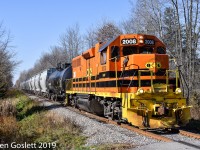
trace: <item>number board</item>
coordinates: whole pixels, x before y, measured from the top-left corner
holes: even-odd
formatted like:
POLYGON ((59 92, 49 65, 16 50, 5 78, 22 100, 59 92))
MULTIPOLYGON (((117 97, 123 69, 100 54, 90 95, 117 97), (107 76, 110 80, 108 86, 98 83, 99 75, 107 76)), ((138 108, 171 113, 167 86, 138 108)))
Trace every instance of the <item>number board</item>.
POLYGON ((121 44, 126 45, 136 44, 137 43, 137 39, 133 38, 129 39, 123 39, 121 40, 121 44))
POLYGON ((144 42, 144 44, 151 45, 155 45, 155 41, 150 39, 145 39, 144 42))

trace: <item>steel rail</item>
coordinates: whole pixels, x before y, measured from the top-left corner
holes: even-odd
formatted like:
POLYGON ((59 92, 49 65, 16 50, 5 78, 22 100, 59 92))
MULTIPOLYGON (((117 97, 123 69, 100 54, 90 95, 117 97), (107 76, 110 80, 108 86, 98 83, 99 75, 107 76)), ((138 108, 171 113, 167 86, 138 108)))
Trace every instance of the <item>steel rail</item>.
POLYGON ((78 110, 74 108, 70 107, 65 107, 70 110, 78 113, 85 116, 90 118, 93 119, 97 120, 104 123, 109 124, 117 125, 121 127, 137 133, 157 140, 159 141, 170 142, 174 141, 172 139, 162 136, 146 131, 142 130, 126 124, 119 124, 115 121, 111 120, 108 119, 103 117, 97 116, 94 114, 89 113, 82 110, 78 110))
POLYGON ((190 137, 197 139, 200 139, 200 134, 197 134, 190 132, 182 130, 179 130, 179 134, 190 137))

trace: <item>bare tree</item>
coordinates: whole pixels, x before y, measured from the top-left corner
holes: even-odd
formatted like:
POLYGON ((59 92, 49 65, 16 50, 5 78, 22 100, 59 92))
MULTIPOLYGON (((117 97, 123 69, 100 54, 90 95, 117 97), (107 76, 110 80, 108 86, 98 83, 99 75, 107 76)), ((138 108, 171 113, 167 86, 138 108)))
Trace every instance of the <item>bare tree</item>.
POLYGON ((95 40, 99 42, 103 42, 108 41, 121 34, 122 34, 122 32, 116 24, 110 21, 103 21, 102 25, 98 26, 95 32, 95 40))
POLYGON ((7 29, 3 28, 3 24, 1 22, 0 27, 0 61, 0 97, 4 94, 7 89, 13 85, 12 81, 13 77, 13 74, 14 70, 19 63, 19 62, 15 60, 15 53, 11 51, 11 47, 10 44, 11 40, 10 35, 6 30, 7 29))
POLYGON ((176 43, 177 28, 177 24, 176 20, 175 11, 172 7, 167 7, 164 12, 163 17, 163 41, 165 44, 167 48, 167 52, 170 54, 171 58, 175 58, 177 59, 179 58, 179 54, 177 50, 176 43))
POLYGON ((72 27, 68 27, 66 31, 66 33, 64 33, 64 34, 60 36, 60 46, 64 52, 68 57, 66 58, 68 62, 71 62, 72 58, 73 58, 78 55, 80 51, 83 47, 83 43, 82 38, 79 31, 79 26, 77 23, 76 25, 72 27))
POLYGON ((199 0, 171 0, 171 2, 175 10, 176 20, 178 24, 177 29, 177 37, 176 35, 177 43, 177 49, 179 52, 179 64, 183 66, 182 69, 183 73, 186 78, 187 83, 190 93, 192 92, 196 84, 195 74, 196 72, 195 65, 198 59, 198 55, 197 51, 199 50, 199 45, 198 45, 200 34, 200 25, 199 18, 200 20, 199 9, 199 0))
POLYGON ((18 78, 18 83, 21 83, 19 82, 24 81, 42 71, 43 70, 50 68, 56 68, 58 63, 70 63, 72 58, 73 58, 78 55, 79 51, 82 47, 82 43, 81 38, 79 31, 79 26, 77 25, 73 26, 75 27, 71 27, 67 28, 66 33, 65 33, 61 36, 60 37, 59 46, 51 46, 49 52, 47 53, 43 53, 41 57, 38 59, 34 65, 35 66, 27 71, 22 72, 19 79, 18 78))
POLYGON ((166 2, 159 0, 138 0, 135 8, 132 4, 132 9, 130 17, 127 21, 123 21, 122 23, 123 31, 126 33, 131 33, 135 32, 136 33, 151 34, 155 35, 161 39, 162 41, 163 39, 163 11, 165 7, 165 4, 166 2))
POLYGON ((84 37, 85 40, 84 41, 86 45, 86 49, 89 48, 93 47, 98 41, 97 42, 96 37, 95 30, 97 30, 92 27, 90 27, 87 31, 86 35, 84 37))

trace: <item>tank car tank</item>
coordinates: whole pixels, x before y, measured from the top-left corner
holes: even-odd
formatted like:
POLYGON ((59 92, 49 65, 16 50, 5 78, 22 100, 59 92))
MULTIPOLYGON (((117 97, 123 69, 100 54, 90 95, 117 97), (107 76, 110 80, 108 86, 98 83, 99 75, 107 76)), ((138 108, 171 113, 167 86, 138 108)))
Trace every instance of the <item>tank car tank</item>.
POLYGON ((40 77, 39 84, 41 89, 40 94, 46 97, 48 94, 47 81, 50 75, 55 71, 56 71, 56 68, 48 68, 50 69, 43 70, 40 75, 40 77))
POLYGON ((40 73, 36 75, 34 79, 35 91, 36 94, 40 94, 41 88, 39 83, 40 81, 40 76, 41 74, 40 73))
POLYGON ((50 75, 47 81, 47 86, 49 94, 49 98, 56 101, 57 100, 64 100, 66 96, 65 95, 66 85, 66 81, 67 79, 71 79, 72 77, 72 69, 70 64, 65 64, 65 66, 64 64, 62 68, 61 65, 58 66, 56 71, 50 75))

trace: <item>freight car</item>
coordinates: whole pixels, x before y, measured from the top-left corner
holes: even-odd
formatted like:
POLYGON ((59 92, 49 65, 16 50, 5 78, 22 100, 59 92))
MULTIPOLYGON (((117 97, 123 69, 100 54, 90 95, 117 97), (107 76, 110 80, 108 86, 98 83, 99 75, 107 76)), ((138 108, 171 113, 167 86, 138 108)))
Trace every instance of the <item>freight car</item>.
POLYGON ((39 81, 40 87, 40 95, 42 95, 46 97, 48 97, 49 96, 48 91, 47 84, 48 86, 48 80, 51 74, 56 71, 56 68, 51 68, 46 70, 45 70, 41 72, 40 77, 40 83, 39 81))
POLYGON ((63 100, 65 99, 66 85, 66 80, 71 79, 72 77, 72 73, 71 64, 64 64, 63 66, 59 65, 59 67, 57 67, 56 71, 53 72, 49 77, 47 81, 47 85, 49 98, 50 99, 57 101, 58 100, 63 100))
POLYGON ((159 39, 152 35, 134 34, 124 34, 126 35, 121 35, 105 43, 98 43, 94 46, 72 60, 72 79, 67 80, 67 83, 71 82, 72 86, 66 89, 66 103, 84 110, 117 120, 130 123, 141 128, 172 128, 187 124, 190 118, 190 107, 186 105, 186 100, 183 96, 180 87, 179 70, 169 70, 169 57, 166 53, 166 47, 159 39), (174 77, 171 79, 172 73, 174 77))
POLYGON ((42 95, 46 97, 49 95, 48 92, 47 84, 48 84, 47 82, 49 77, 52 73, 56 71, 56 68, 51 68, 47 69, 30 78, 31 79, 28 79, 20 84, 20 89, 21 89, 29 93, 37 94, 38 95, 42 95))
POLYGON ((21 89, 27 91, 25 92, 33 93, 37 95, 41 95, 55 101, 59 100, 63 101, 65 98, 66 93, 65 95, 66 89, 65 91, 66 85, 66 80, 72 78, 72 74, 71 65, 69 64, 64 64, 61 68, 61 64, 56 68, 50 68, 41 72, 29 79, 25 81, 20 84, 21 89))

